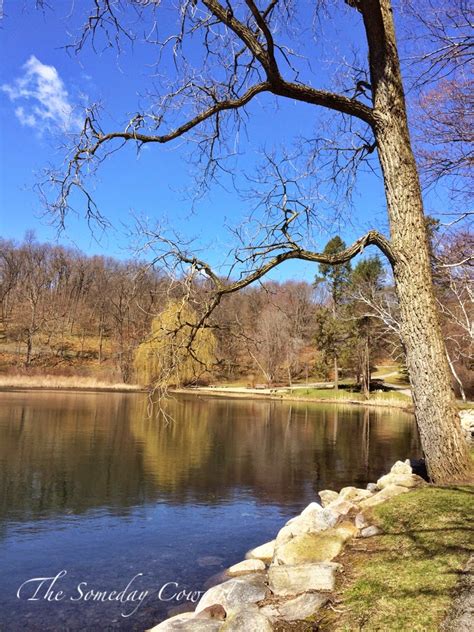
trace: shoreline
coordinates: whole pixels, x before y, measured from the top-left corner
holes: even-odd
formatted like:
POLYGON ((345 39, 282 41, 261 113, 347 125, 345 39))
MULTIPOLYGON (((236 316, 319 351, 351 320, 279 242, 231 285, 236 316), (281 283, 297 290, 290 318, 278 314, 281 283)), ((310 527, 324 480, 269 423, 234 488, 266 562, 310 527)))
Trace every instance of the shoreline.
POLYGON ((140 387, 135 387, 129 388, 125 387, 103 386, 87 387, 75 386, 39 386, 19 385, 15 386, 0 386, 0 393, 13 392, 28 392, 32 391, 37 392, 50 392, 54 393, 65 392, 92 393, 147 393, 147 389, 140 387))
POLYGON ((365 488, 345 487, 338 491, 320 490, 309 505, 280 528, 273 540, 256 546, 223 572, 216 583, 203 594, 194 610, 173 614, 170 610, 167 617, 147 632, 208 630, 214 632, 238 632, 257 629, 261 632, 278 632, 344 629, 359 629, 368 622, 368 629, 382 629, 392 632, 402 629, 413 629, 421 617, 425 617, 422 627, 441 629, 446 621, 468 622, 465 613, 472 597, 472 582, 465 586, 456 575, 466 573, 473 559, 468 551, 458 549, 464 541, 463 525, 459 525, 459 518, 472 503, 465 493, 470 487, 459 489, 442 488, 428 483, 414 472, 410 460, 396 462, 389 472, 365 488), (444 529, 434 529, 441 515, 445 520, 444 529), (425 514, 420 518, 419 503, 425 506, 425 514), (443 576, 446 572, 451 574, 448 587, 443 576), (382 596, 386 603, 374 608, 382 596), (414 594, 419 605, 412 603, 414 594), (405 550, 400 560, 399 549, 405 550), (451 549, 457 544, 456 555, 451 549), (413 540, 413 531, 419 536, 413 540))
POLYGON ((268 400, 282 402, 296 403, 300 402, 304 403, 339 404, 386 408, 390 408, 412 413, 414 412, 413 403, 400 400, 395 400, 395 402, 385 401, 356 400, 351 398, 324 398, 298 397, 289 395, 273 393, 259 392, 248 388, 248 392, 233 390, 208 390, 204 388, 194 388, 192 389, 170 389, 170 392, 177 394, 190 394, 203 396, 233 398, 234 399, 247 399, 268 400))
MULTIPOLYGON (((277 402, 330 404, 351 405, 375 408, 389 408, 413 413, 413 404, 402 400, 388 401, 374 400, 376 401, 359 400, 341 397, 335 398, 302 397, 292 396, 291 392, 270 392, 270 389, 261 390, 236 387, 194 387, 192 388, 170 388, 169 393, 173 395, 189 395, 201 397, 212 397, 232 399, 263 400, 268 400, 277 402)), ((128 386, 120 384, 114 385, 100 384, 87 386, 59 384, 22 384, 20 380, 17 384, 13 383, 4 385, 0 384, 0 393, 24 392, 75 393, 149 393, 146 388, 135 385, 128 386)))

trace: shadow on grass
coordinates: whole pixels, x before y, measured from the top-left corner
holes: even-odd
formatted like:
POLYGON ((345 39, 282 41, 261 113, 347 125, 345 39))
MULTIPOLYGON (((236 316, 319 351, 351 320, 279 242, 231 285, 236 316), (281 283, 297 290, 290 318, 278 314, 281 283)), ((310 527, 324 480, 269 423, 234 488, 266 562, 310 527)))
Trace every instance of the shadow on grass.
POLYGON ((320 623, 320 630, 424 631, 438 630, 448 610, 464 572, 465 563, 474 552, 474 488, 465 486, 454 486, 441 488, 427 487, 399 496, 372 509, 369 515, 371 521, 381 527, 383 534, 364 540, 357 540, 347 550, 341 560, 345 566, 342 583, 336 595, 334 612, 324 615, 320 623))

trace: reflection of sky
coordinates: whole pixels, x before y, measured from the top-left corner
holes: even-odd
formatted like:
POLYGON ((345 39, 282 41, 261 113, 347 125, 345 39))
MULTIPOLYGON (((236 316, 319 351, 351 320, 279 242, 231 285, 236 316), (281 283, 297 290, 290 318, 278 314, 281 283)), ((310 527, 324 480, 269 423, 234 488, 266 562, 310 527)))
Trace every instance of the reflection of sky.
MULTIPOLYGON (((3 393, 0 411, 0 502, 0 626, 14 615, 18 628, 8 626, 9 631, 59 629, 71 624, 72 630, 112 622, 117 616, 116 604, 59 604, 18 602, 13 595, 20 584, 30 577, 53 576, 63 569, 69 570, 64 582, 89 581, 112 591, 121 582, 143 571, 146 586, 173 580, 199 590, 215 573, 240 560, 248 549, 273 538, 282 524, 314 499, 317 490, 373 481, 397 459, 419 455, 412 417, 403 413, 346 407, 231 400, 190 398, 173 402, 175 421, 166 427, 144 415, 146 404, 140 395, 57 393, 3 393), (73 628, 79 620, 83 627, 73 628)), ((149 602, 134 619, 138 629, 145 629, 166 613, 162 603, 149 602)), ((119 620, 118 629, 133 630, 133 622, 119 620)))
POLYGON ((7 538, 2 541, 0 556, 0 628, 9 621, 9 630, 37 629, 27 627, 28 615, 32 613, 46 622, 39 630, 56 629, 67 622, 72 630, 86 629, 95 623, 102 623, 104 629, 108 622, 118 620, 119 629, 145 629, 165 615, 168 608, 179 604, 160 602, 156 597, 157 590, 167 582, 177 582, 182 589, 203 590, 209 577, 241 559, 246 550, 271 538, 293 512, 287 508, 257 505, 254 501, 233 499, 222 505, 210 507, 200 505, 170 506, 163 503, 135 508, 127 517, 110 516, 105 512, 93 512, 84 516, 9 525, 7 538), (15 594, 22 582, 34 577, 52 577, 65 568, 68 572, 58 587, 68 595, 77 596, 77 583, 87 581, 87 589, 108 590, 122 589, 127 582, 138 573, 144 574, 136 583, 141 590, 148 589, 151 593, 138 613, 129 619, 120 618, 120 604, 71 603, 66 600, 59 603, 17 601, 15 594), (12 611, 15 615, 12 626, 12 611))

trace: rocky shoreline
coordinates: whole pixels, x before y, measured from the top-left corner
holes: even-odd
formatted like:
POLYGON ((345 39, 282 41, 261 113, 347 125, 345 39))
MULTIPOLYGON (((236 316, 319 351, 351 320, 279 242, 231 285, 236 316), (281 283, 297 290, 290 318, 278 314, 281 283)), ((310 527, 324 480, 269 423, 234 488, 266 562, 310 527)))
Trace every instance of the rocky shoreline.
POLYGON ((380 534, 379 528, 370 523, 370 508, 427 483, 419 476, 414 474, 409 461, 395 463, 390 472, 374 483, 368 483, 366 490, 347 486, 339 492, 324 490, 319 493, 321 503, 312 502, 297 516, 288 521, 273 540, 249 551, 245 559, 226 570, 227 580, 211 588, 204 594, 193 612, 176 615, 152 628, 152 632, 271 632, 275 626, 307 621, 325 607, 336 584, 337 577, 343 570, 342 565, 334 560, 343 550, 347 542, 354 538, 367 538, 380 534))

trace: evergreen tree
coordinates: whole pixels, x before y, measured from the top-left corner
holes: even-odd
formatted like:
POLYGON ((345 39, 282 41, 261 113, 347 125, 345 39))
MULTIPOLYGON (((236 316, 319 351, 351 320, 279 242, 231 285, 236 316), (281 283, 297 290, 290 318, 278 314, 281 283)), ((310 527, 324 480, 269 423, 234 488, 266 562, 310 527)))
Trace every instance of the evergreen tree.
MULTIPOLYGON (((338 317, 343 300, 345 290, 350 280, 351 268, 350 260, 338 265, 319 264, 320 276, 315 278, 315 285, 324 283, 331 298, 331 305, 330 310, 325 309, 318 311, 316 326, 316 342, 323 352, 325 359, 332 360, 334 375, 334 389, 338 390, 339 376, 339 358, 344 340, 347 338, 345 328, 338 317)), ((324 254, 330 256, 338 254, 346 248, 346 244, 339 236, 335 236, 325 245, 324 254)))

